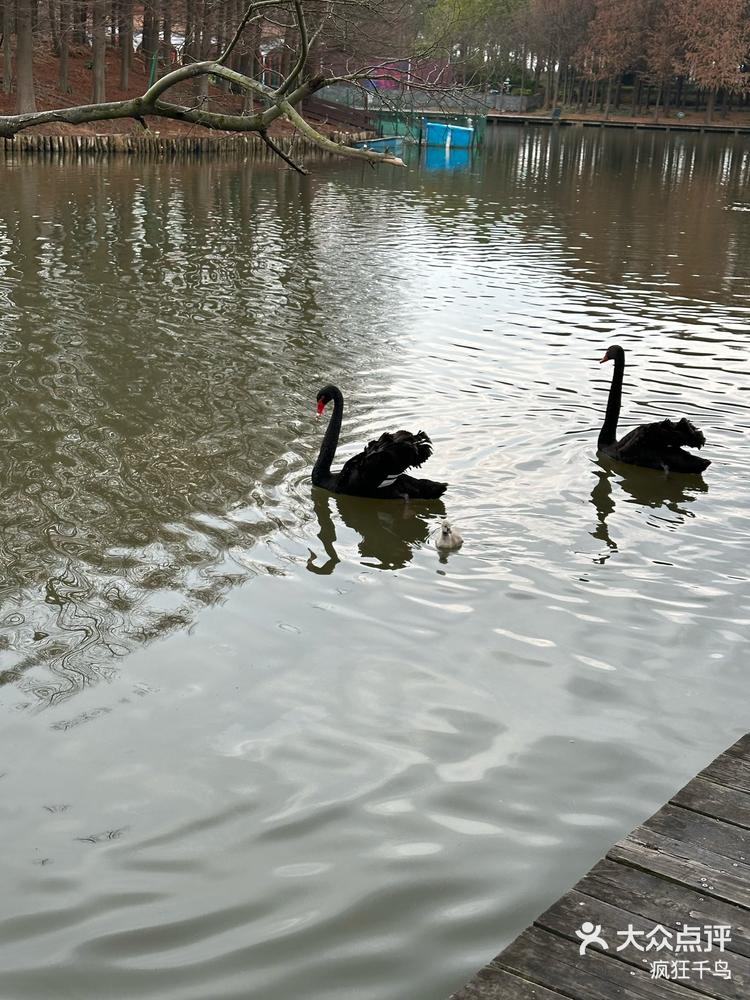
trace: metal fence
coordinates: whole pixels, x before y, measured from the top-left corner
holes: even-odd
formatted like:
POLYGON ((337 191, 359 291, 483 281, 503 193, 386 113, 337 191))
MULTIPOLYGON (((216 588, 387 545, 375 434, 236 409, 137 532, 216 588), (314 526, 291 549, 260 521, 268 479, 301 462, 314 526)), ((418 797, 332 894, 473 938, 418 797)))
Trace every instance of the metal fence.
POLYGON ((360 110, 397 113, 401 112, 434 111, 467 115, 480 115, 492 110, 524 112, 540 105, 540 97, 525 95, 519 96, 489 93, 463 88, 455 88, 449 91, 412 89, 408 87, 378 90, 340 84, 335 84, 325 88, 319 92, 320 99, 360 110))

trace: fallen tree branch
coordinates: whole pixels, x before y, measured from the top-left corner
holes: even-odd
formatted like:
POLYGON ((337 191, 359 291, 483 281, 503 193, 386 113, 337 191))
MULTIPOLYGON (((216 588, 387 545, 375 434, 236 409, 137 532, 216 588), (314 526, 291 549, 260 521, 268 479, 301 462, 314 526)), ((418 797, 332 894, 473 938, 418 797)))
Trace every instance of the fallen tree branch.
POLYGON ((262 130, 259 134, 266 145, 277 155, 296 171, 303 175, 308 175, 309 172, 303 167, 294 161, 262 130))
POLYGON ((282 150, 268 135, 269 125, 283 116, 314 145, 326 152, 376 163, 403 165, 403 161, 391 154, 353 148, 327 138, 309 123, 296 108, 303 101, 336 79, 349 82, 366 79, 372 68, 336 78, 309 73, 310 47, 322 29, 323 21, 329 21, 334 10, 364 11, 372 13, 371 1, 365 0, 327 0, 322 14, 319 5, 309 3, 307 8, 323 18, 313 33, 309 30, 306 15, 306 0, 253 0, 248 4, 233 36, 216 59, 196 61, 172 70, 156 81, 139 97, 129 99, 12 115, 0 116, 0 138, 12 138, 25 129, 50 124, 82 125, 102 121, 130 118, 147 130, 146 117, 164 118, 227 132, 244 133, 257 132, 268 147, 291 167, 301 173, 307 172, 282 150), (296 56, 287 75, 275 90, 259 80, 229 67, 227 63, 247 26, 269 8, 286 8, 292 12, 297 35, 296 56), (208 109, 200 104, 186 106, 166 99, 167 93, 180 84, 206 77, 217 77, 258 98, 261 106, 256 114, 238 114, 208 109))
POLYGON ((304 135, 320 148, 326 151, 340 155, 369 161, 373 163, 380 162, 400 166, 405 166, 403 160, 388 153, 379 153, 347 146, 334 142, 315 130, 294 108, 287 100, 281 102, 281 106, 287 119, 304 135))

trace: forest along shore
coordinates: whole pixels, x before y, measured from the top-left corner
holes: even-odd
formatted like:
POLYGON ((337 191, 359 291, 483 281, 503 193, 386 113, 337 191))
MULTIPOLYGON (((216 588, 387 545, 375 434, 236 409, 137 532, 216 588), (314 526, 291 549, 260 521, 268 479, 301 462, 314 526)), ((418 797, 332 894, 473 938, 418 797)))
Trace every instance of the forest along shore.
MULTIPOLYGON (((563 106, 560 110, 560 120, 570 123, 639 127, 699 128, 704 131, 734 129, 750 129, 750 111, 738 110, 715 116, 710 124, 706 123, 705 112, 696 110, 684 112, 680 117, 673 113, 656 116, 652 113, 636 115, 631 115, 629 109, 611 110, 608 116, 601 111, 578 112, 563 106)), ((531 110, 526 112, 513 112, 491 111, 488 115, 488 121, 514 123, 518 120, 538 120, 546 122, 553 118, 552 108, 531 110)))
MULTIPOLYGON (((34 59, 34 72, 37 111, 92 104, 91 48, 84 46, 71 48, 68 67, 68 92, 61 91, 58 84, 58 59, 51 51, 47 54, 35 50, 34 59)), ((49 123, 24 131, 27 136, 78 136, 129 135, 143 137, 149 135, 134 119, 116 119, 73 125, 65 123, 49 123)), ((140 97, 148 88, 148 77, 141 57, 135 54, 129 74, 129 86, 125 91, 114 84, 119 78, 119 53, 112 48, 106 53, 108 78, 107 100, 115 101, 140 97)), ((236 132, 226 132, 160 117, 154 118, 147 116, 145 120, 151 129, 160 136, 198 138, 238 136, 236 132)), ((351 131, 343 123, 329 123, 309 113, 305 116, 319 132, 336 140, 341 133, 352 132, 351 139, 364 138, 360 129, 353 125, 351 131)), ((221 111, 240 114, 244 106, 244 95, 221 93, 221 111)), ((16 114, 16 95, 0 90, 0 116, 16 114)), ((268 131, 270 136, 291 136, 296 132, 286 120, 281 118, 271 124, 268 131)), ((185 88, 180 88, 177 99, 190 103, 190 98, 185 88)), ((27 146, 34 149, 35 142, 27 146)))

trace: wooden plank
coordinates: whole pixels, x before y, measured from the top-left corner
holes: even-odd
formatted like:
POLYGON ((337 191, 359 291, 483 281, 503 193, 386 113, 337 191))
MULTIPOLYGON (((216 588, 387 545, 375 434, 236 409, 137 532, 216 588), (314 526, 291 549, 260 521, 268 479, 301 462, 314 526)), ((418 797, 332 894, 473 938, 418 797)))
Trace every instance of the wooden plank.
POLYGON ((750 834, 738 827, 678 806, 667 805, 631 834, 642 843, 647 843, 649 834, 653 832, 669 839, 684 842, 727 859, 730 866, 750 863, 750 834))
POLYGON ((750 996, 750 733, 719 756, 683 788, 666 805, 614 847, 571 890, 549 908, 451 1000, 650 1000, 744 1000, 750 996), (645 935, 662 927, 672 948, 641 950, 631 943, 618 952, 630 927, 642 945, 650 943, 645 935), (577 933, 588 920, 610 946, 605 950, 592 945, 582 957, 577 933), (677 933, 686 926, 699 928, 700 951, 677 951, 677 933), (708 944, 706 926, 730 928, 724 950, 708 944), (667 973, 656 978, 652 963, 660 961, 667 973), (728 979, 713 964, 721 960, 728 979), (687 972, 680 973, 676 962, 685 962, 687 972))
POLYGON ((692 809, 697 812, 717 818, 741 827, 750 830, 750 796, 733 788, 727 788, 697 776, 675 795, 670 801, 685 808, 692 809))
POLYGON ((721 924, 732 927, 732 938, 727 947, 728 951, 750 958, 750 914, 745 910, 643 871, 603 859, 574 888, 580 893, 619 906, 637 917, 642 917, 675 929, 685 924, 694 925, 721 924))
POLYGON ((750 794, 750 764, 745 759, 725 752, 718 757, 700 773, 700 777, 739 791, 750 794))
POLYGON ((748 884, 750 868, 744 854, 739 854, 739 862, 731 862, 721 853, 712 849, 713 845, 706 847, 682 838, 666 836, 657 832, 656 827, 646 824, 630 833, 626 839, 616 846, 635 843, 650 849, 659 851, 679 859, 692 860, 720 874, 735 874, 743 884, 748 884))
POLYGON ((452 994, 449 1000, 568 1000, 564 995, 530 982, 507 971, 490 965, 481 970, 472 980, 456 993, 452 994))
MULTIPOLYGON (((574 933, 584 920, 589 920, 595 925, 601 925, 604 938, 610 949, 602 955, 608 959, 651 973, 651 963, 660 959, 670 961, 681 958, 689 961, 696 958, 703 959, 705 955, 676 954, 666 948, 659 952, 644 953, 632 946, 616 951, 625 942, 616 932, 626 930, 632 924, 634 929, 648 933, 661 926, 666 927, 661 919, 653 920, 637 917, 620 906, 611 904, 571 890, 536 920, 536 925, 568 939, 572 947, 577 949, 580 942, 574 933)), ((711 952, 710 959, 719 957, 729 963, 732 977, 729 981, 714 976, 709 979, 691 981, 694 989, 720 1000, 746 1000, 750 993, 750 959, 736 954, 729 957, 717 952, 711 952)))
POLYGON ((556 989, 574 1000, 686 1000, 684 990, 670 981, 651 979, 650 972, 637 970, 598 951, 590 950, 583 956, 579 955, 578 946, 559 936, 535 926, 525 931, 491 963, 491 967, 499 967, 554 991, 556 989))
POLYGON ((739 738, 736 742, 725 751, 726 754, 736 756, 750 762, 750 733, 748 733, 739 738))
POLYGON ((621 862, 681 884, 698 892, 704 896, 709 896, 740 907, 750 909, 750 879, 747 874, 747 869, 728 869, 721 867, 726 861, 715 855, 713 863, 709 863, 710 852, 700 852, 701 858, 682 856, 680 852, 689 853, 689 848, 665 838, 658 838, 658 843, 651 846, 646 846, 629 837, 613 847, 606 856, 609 860, 621 862))

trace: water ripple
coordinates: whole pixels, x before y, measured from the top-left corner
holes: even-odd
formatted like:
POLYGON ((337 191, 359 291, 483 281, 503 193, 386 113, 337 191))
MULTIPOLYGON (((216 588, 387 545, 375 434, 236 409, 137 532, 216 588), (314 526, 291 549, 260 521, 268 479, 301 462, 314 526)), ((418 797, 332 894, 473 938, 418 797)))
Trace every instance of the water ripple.
POLYGON ((306 178, 260 166, 97 163, 2 165, 8 210, 0 221, 0 407, 0 702, 4 715, 1 813, 6 835, 0 995, 28 999, 62 991, 78 997, 195 998, 259 995, 421 1000, 447 994, 747 723, 742 696, 750 619, 747 449, 750 240, 742 211, 750 164, 742 142, 706 137, 504 129, 463 169, 376 173, 332 162, 306 178), (334 498, 310 489, 309 474, 323 431, 313 417, 316 389, 331 380, 346 391, 342 458, 388 427, 425 427, 436 445, 428 474, 451 482, 442 506, 425 508, 334 498), (704 428, 712 465, 702 480, 672 478, 600 462, 593 451, 611 374, 596 363, 613 340, 629 351, 622 426, 684 414, 704 428), (466 544, 441 563, 432 538, 441 512, 457 520, 466 544))

